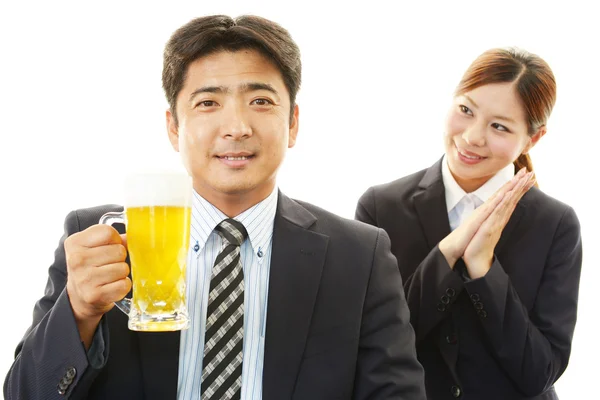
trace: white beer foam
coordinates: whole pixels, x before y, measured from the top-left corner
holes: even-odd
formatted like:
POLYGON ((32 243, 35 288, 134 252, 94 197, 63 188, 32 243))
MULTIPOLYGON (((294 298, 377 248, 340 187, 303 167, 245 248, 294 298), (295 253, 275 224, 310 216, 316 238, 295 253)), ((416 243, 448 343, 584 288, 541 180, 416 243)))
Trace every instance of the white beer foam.
POLYGON ((178 206, 191 207, 192 199, 192 180, 190 176, 179 173, 147 173, 132 175, 126 178, 124 183, 125 203, 125 207, 158 206, 178 206))

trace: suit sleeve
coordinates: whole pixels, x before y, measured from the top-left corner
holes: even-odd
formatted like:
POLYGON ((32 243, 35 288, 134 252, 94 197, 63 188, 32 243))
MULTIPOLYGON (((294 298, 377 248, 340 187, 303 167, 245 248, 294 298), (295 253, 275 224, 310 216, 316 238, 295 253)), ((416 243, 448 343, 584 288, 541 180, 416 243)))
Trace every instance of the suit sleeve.
POLYGON ((375 198, 374 189, 371 187, 362 195, 358 202, 357 207, 355 213, 355 219, 362 222, 375 226, 378 226, 377 221, 377 212, 375 204, 375 198))
POLYGON ((385 231, 380 229, 377 236, 371 273, 366 295, 361 326, 360 339, 354 393, 353 399, 426 399, 424 385, 424 372, 416 356, 414 332, 409 321, 409 311, 403 293, 401 279, 394 256, 391 252, 389 239, 385 231))
MULTIPOLYGON (((416 269, 410 266, 404 267, 405 260, 399 254, 397 260, 400 271, 415 271, 407 276, 403 276, 406 298, 410 311, 411 324, 415 330, 417 346, 426 337, 428 333, 450 314, 449 311, 463 289, 464 285, 457 268, 451 269, 437 245, 429 253, 421 262, 416 269)), ((355 218, 360 221, 379 227, 374 190, 370 188, 360 199, 358 203, 355 218)))
MULTIPOLYGON (((34 305, 33 322, 15 351, 15 359, 4 382, 4 395, 7 400, 34 399, 46 400, 57 399, 85 399, 90 386, 103 364, 91 366, 84 346, 81 341, 66 289, 67 274, 64 241, 70 235, 80 230, 76 211, 69 213, 65 221, 65 232, 55 253, 55 259, 49 270, 49 275, 44 296, 34 305), (58 392, 62 385, 64 395, 58 392)), ((103 320, 98 328, 102 330, 100 338, 107 343, 96 343, 95 349, 101 348, 106 353, 95 357, 103 361, 107 360, 108 344, 108 331, 103 320)))
POLYGON ((567 208, 555 233, 533 308, 530 312, 525 308, 499 261, 495 258, 491 268, 485 276, 465 283, 466 289, 477 312, 492 349, 499 363, 524 395, 537 396, 555 383, 567 367, 576 320, 579 283, 582 259, 582 247, 579 222, 572 208, 567 208))

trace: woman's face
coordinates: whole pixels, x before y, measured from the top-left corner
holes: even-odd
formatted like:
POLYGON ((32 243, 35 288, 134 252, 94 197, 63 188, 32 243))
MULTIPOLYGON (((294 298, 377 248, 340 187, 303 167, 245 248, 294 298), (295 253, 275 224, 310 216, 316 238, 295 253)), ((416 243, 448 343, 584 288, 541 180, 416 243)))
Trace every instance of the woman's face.
POLYGON ((529 150, 545 132, 545 128, 541 128, 533 137, 529 135, 525 112, 521 101, 512 83, 497 83, 484 85, 455 97, 446 121, 445 138, 445 147, 449 168, 457 182, 466 192, 473 192, 499 171, 517 159, 519 155, 529 150))

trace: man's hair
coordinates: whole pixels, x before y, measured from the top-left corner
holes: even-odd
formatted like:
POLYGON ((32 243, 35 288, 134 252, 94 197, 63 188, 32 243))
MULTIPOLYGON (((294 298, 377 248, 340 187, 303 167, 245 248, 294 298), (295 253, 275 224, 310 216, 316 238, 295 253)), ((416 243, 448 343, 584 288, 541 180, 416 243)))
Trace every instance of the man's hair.
POLYGON ((241 16, 234 19, 228 16, 219 15, 196 18, 175 31, 165 46, 162 79, 163 88, 173 116, 176 123, 178 123, 176 111, 177 97, 184 85, 189 65, 200 58, 221 51, 228 51, 233 52, 246 49, 257 50, 271 61, 279 69, 290 97, 290 120, 292 119, 296 96, 301 82, 301 64, 299 48, 290 36, 289 32, 279 25, 267 19, 255 16, 241 16))

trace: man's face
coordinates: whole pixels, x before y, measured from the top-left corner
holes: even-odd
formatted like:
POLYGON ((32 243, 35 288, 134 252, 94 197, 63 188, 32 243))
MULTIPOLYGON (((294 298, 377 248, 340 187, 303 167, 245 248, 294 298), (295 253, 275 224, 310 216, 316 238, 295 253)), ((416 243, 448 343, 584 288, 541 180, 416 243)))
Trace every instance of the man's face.
POLYGON ((193 178, 195 191, 209 200, 224 197, 252 199, 255 204, 267 197, 275 187, 276 173, 283 160, 287 148, 294 146, 298 129, 298 107, 294 107, 294 115, 290 118, 290 99, 280 71, 273 63, 256 50, 242 50, 234 52, 222 51, 200 58, 189 65, 184 85, 177 98, 178 125, 170 111, 166 112, 169 137, 175 150, 180 152, 185 166, 193 178))

